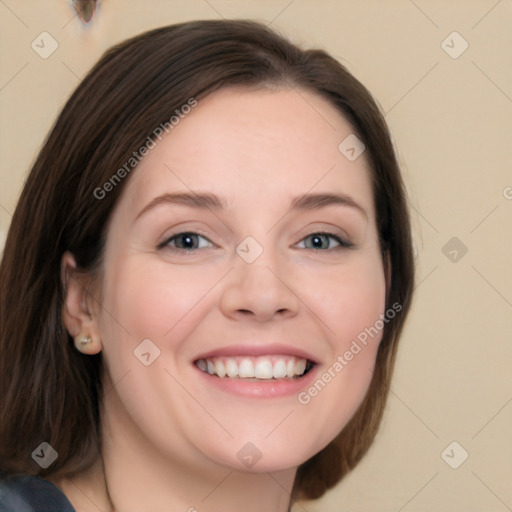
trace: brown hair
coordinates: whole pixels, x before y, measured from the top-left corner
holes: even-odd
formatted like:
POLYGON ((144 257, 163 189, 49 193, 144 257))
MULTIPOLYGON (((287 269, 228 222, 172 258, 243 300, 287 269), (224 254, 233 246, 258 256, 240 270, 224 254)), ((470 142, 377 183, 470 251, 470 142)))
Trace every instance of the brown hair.
POLYGON ((102 361, 101 353, 90 357, 77 351, 61 320, 64 291, 60 272, 62 255, 69 249, 81 270, 93 272, 101 263, 107 221, 130 177, 120 181, 100 201, 95 194, 170 115, 192 98, 198 99, 227 86, 259 86, 304 88, 322 95, 348 120, 365 145, 371 168, 378 231, 384 263, 389 263, 392 277, 385 305, 400 304, 403 310, 385 327, 370 388, 356 414, 338 436, 327 447, 299 467, 294 488, 295 498, 318 498, 358 463, 373 441, 381 421, 394 364, 398 340, 411 302, 414 272, 409 219, 404 188, 386 123, 370 93, 339 63, 322 50, 302 50, 259 23, 246 20, 216 20, 184 23, 152 30, 110 48, 80 84, 63 109, 42 148, 26 182, 10 226, 0 271, 0 475, 25 474, 56 477, 70 476, 89 467, 98 457, 102 446, 99 432, 102 361), (44 440, 58 452, 58 459, 47 469, 40 468, 31 458, 31 452, 44 440))

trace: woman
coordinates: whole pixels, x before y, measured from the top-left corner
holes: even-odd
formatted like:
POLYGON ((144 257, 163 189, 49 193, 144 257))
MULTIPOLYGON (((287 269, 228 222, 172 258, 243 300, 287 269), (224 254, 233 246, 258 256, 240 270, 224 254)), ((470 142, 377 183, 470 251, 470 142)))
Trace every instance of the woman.
POLYGON ((296 499, 317 499, 357 464, 373 441, 383 413, 400 334, 409 308, 413 284, 413 256, 404 188, 385 121, 367 90, 325 51, 300 49, 255 21, 193 21, 157 29, 120 44, 108 51, 75 91, 58 118, 26 182, 8 234, 0 272, 0 376, 2 401, 0 425, 1 510, 107 510, 111 511, 202 510, 287 511, 296 499))

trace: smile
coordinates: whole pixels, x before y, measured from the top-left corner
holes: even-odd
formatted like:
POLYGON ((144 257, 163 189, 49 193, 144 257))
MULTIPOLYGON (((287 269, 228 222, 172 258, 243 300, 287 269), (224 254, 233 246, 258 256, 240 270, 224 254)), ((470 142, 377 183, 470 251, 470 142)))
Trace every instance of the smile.
POLYGON ((254 357, 248 356, 222 357, 221 356, 199 359, 194 363, 200 370, 213 376, 230 379, 255 381, 264 380, 299 379, 308 373, 315 364, 307 359, 289 355, 277 355, 273 354, 254 357))

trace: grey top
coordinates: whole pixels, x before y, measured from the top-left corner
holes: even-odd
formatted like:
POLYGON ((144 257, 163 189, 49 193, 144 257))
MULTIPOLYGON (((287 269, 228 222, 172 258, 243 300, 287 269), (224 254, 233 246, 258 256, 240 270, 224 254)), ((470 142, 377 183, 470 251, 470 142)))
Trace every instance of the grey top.
POLYGON ((77 512, 63 493, 53 484, 39 477, 35 476, 26 475, 24 476, 11 476, 0 480, 0 512, 77 512))

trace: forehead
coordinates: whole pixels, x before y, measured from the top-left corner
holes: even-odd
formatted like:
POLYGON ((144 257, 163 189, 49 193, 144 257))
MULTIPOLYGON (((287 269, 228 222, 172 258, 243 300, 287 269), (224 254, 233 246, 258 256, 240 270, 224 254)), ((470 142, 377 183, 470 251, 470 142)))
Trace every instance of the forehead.
POLYGON ((373 218, 373 206, 369 166, 364 153, 354 161, 349 161, 339 149, 340 143, 354 133, 352 126, 333 105, 315 93, 300 89, 257 89, 227 88, 214 93, 203 99, 151 150, 135 170, 125 193, 131 208, 139 208, 162 192, 184 191, 209 191, 225 198, 233 208, 243 200, 244 205, 278 202, 282 203, 285 196, 291 197, 310 192, 340 192, 352 195, 373 218))

